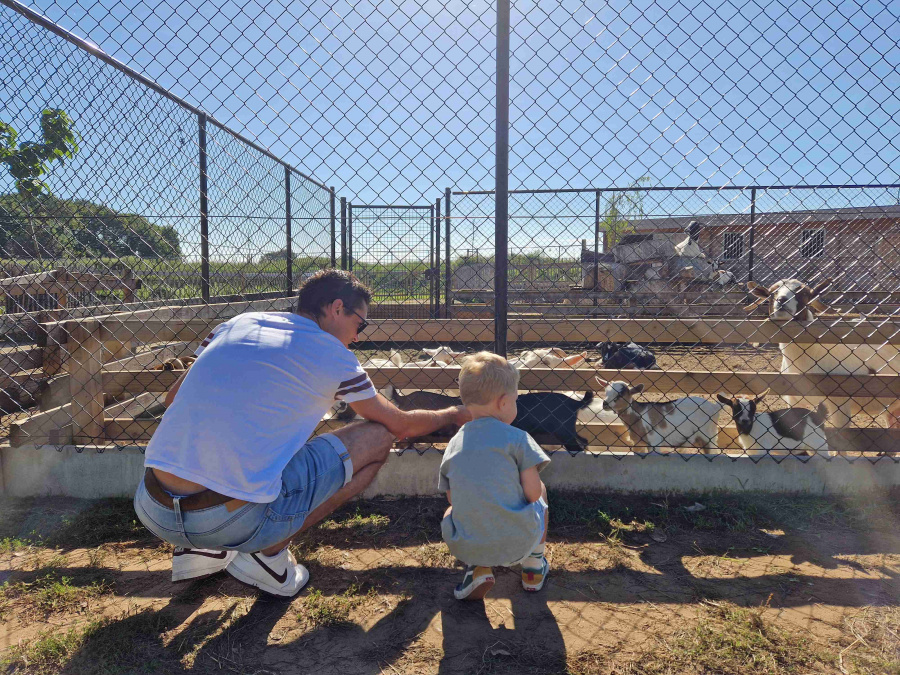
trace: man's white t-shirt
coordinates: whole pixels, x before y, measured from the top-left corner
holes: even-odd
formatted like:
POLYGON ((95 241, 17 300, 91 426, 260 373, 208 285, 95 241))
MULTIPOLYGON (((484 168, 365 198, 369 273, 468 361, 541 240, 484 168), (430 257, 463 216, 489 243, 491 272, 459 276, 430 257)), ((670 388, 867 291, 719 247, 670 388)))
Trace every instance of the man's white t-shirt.
POLYGON ((376 396, 376 390, 357 359, 337 338, 319 328, 315 322, 292 313, 258 312, 241 314, 216 327, 197 350, 198 358, 187 373, 173 402, 164 415, 147 448, 144 466, 158 468, 228 496, 262 504, 275 500, 281 488, 281 474, 293 455, 307 442, 324 415, 338 399, 351 403, 376 396))

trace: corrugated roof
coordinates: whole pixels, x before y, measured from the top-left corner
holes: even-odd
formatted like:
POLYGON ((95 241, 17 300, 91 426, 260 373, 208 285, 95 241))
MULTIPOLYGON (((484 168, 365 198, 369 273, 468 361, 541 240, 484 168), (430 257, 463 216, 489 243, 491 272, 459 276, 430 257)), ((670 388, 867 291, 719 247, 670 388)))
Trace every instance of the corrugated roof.
MULTIPOLYGON (((897 219, 900 223, 900 204, 886 206, 858 207, 835 209, 806 210, 775 212, 757 212, 755 223, 763 225, 782 224, 801 224, 847 222, 885 218, 897 219)), ((691 221, 698 221, 702 227, 750 227, 750 213, 738 214, 713 214, 689 216, 676 216, 629 221, 636 231, 659 230, 667 230, 686 231, 691 221)))

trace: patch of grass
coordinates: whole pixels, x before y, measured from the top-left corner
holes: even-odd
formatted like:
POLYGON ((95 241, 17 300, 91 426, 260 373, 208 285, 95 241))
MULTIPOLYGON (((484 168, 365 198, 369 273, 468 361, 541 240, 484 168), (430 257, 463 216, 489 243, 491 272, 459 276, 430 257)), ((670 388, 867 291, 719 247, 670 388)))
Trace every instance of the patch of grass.
POLYGON ((137 519, 131 499, 106 499, 97 501, 73 515, 69 515, 63 518, 61 527, 48 538, 48 544, 67 548, 96 547, 108 542, 123 542, 154 538, 137 519))
POLYGON ((847 637, 839 654, 842 664, 848 672, 861 675, 900 675, 900 607, 868 607, 856 615, 845 620, 845 626, 854 638, 847 637))
POLYGON ((360 505, 357 504, 354 512, 350 514, 345 513, 341 513, 335 517, 324 520, 318 527, 325 530, 357 530, 363 532, 374 532, 383 530, 388 527, 391 521, 389 517, 380 513, 372 512, 364 512, 360 505))
POLYGON ((17 537, 6 537, 0 540, 0 554, 10 554, 24 550, 29 548, 33 543, 29 540, 17 537))
POLYGON ((84 643, 87 638, 101 626, 100 622, 93 622, 84 627, 71 629, 65 633, 44 632, 35 638, 20 645, 13 646, 6 654, 0 657, 0 670, 9 675, 27 674, 32 675, 51 675, 59 672, 84 643))
POLYGON ((73 578, 65 576, 59 577, 53 572, 30 582, 4 583, 0 588, 0 596, 8 608, 14 604, 25 610, 29 609, 47 615, 74 610, 86 609, 89 605, 90 601, 110 592, 111 588, 105 580, 97 580, 85 585, 73 585, 73 578))
POLYGON ((764 608, 746 609, 724 602, 704 606, 704 613, 693 626, 682 629, 670 639, 661 639, 629 659, 617 656, 614 664, 610 654, 595 650, 582 651, 568 658, 568 675, 585 675, 603 672, 619 675, 671 675, 677 673, 714 673, 718 675, 795 675, 800 673, 831 672, 834 658, 824 654, 803 635, 790 633, 763 619, 764 608))
POLYGON ((317 627, 326 627, 335 626, 347 623, 351 610, 360 605, 367 600, 375 598, 377 594, 374 588, 370 588, 368 592, 363 593, 357 585, 353 584, 339 595, 326 596, 318 589, 311 592, 303 601, 303 609, 298 613, 300 618, 317 627))

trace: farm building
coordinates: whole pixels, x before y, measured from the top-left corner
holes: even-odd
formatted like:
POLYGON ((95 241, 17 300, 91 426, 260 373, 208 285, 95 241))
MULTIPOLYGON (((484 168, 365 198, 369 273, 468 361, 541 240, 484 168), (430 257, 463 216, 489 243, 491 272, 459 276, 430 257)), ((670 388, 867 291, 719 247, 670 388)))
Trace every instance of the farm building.
POLYGON ((845 291, 890 291, 896 289, 900 280, 900 205, 853 208, 764 212, 755 214, 752 225, 750 213, 666 217, 637 220, 630 222, 637 234, 687 233, 691 224, 697 222, 695 236, 702 250, 741 281, 751 279, 767 285, 781 278, 818 278, 828 276, 841 280, 841 289, 845 291))

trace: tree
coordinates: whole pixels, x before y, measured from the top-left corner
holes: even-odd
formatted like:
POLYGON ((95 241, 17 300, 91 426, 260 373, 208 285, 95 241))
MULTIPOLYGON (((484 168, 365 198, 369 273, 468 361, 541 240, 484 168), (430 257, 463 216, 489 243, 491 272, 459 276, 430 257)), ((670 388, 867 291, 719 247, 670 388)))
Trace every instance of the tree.
MULTIPOLYGON (((43 194, 52 194, 42 178, 49 170, 52 163, 58 161, 63 162, 67 159, 72 159, 79 150, 77 133, 74 129, 72 119, 64 111, 57 109, 44 109, 41 115, 41 130, 43 141, 18 143, 18 132, 10 125, 0 121, 0 163, 4 163, 15 182, 15 188, 26 204, 35 200, 43 194)), ((34 214, 29 212, 28 221, 36 256, 41 261, 41 250, 34 222, 34 214)))
POLYGON ((632 222, 645 216, 644 207, 644 192, 639 187, 651 181, 647 175, 636 180, 627 191, 614 192, 608 201, 606 209, 600 221, 600 230, 606 233, 605 241, 608 248, 614 247, 625 235, 635 232, 632 222))

